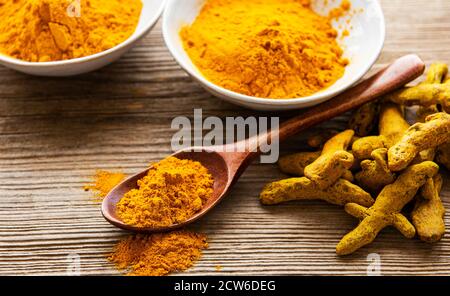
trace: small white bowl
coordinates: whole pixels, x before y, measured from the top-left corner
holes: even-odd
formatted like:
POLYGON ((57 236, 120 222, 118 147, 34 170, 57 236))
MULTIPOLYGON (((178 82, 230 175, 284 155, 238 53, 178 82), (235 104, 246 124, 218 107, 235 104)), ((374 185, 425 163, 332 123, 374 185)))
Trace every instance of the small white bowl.
POLYGON ((77 75, 99 69, 115 61, 128 51, 153 28, 163 11, 165 4, 165 0, 141 0, 143 4, 139 22, 135 31, 130 37, 122 43, 108 50, 89 56, 67 60, 50 62, 27 62, 4 55, 0 54, 0 64, 23 73, 40 76, 52 76, 57 77, 77 75))
MULTIPOLYGON (((352 1, 352 9, 357 11, 354 15, 348 18, 350 23, 346 24, 347 17, 342 18, 338 21, 333 21, 333 27, 340 32, 344 29, 351 27, 349 36, 338 40, 344 51, 344 56, 350 59, 350 63, 346 68, 344 76, 327 89, 307 97, 291 99, 276 99, 258 98, 237 93, 223 88, 207 80, 194 65, 184 49, 179 34, 181 28, 185 25, 192 24, 206 0, 168 0, 163 17, 163 33, 165 41, 172 55, 181 66, 208 91, 214 95, 234 104, 258 110, 288 110, 309 107, 325 101, 339 94, 359 81, 369 70, 375 62, 381 52, 385 38, 385 24, 383 12, 377 0, 364 0, 352 1)), ((339 5, 340 1, 334 1, 314 0, 312 7, 318 14, 327 15, 329 11, 339 5)))

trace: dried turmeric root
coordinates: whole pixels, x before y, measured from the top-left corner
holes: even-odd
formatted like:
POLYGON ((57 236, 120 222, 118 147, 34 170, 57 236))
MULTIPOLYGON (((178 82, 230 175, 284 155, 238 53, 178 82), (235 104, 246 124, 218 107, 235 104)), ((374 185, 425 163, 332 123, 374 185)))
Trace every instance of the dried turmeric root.
POLYGON ((284 173, 297 176, 304 176, 304 168, 315 161, 321 154, 321 150, 316 152, 302 152, 289 155, 281 157, 278 162, 279 169, 284 173))
POLYGON ((260 200, 262 204, 268 205, 272 205, 295 200, 323 200, 336 205, 344 205, 350 202, 366 206, 372 205, 374 201, 370 195, 359 187, 344 179, 340 179, 331 186, 325 189, 321 189, 312 181, 305 177, 299 178, 292 178, 270 183, 264 187, 260 195, 260 200))
POLYGON ((351 170, 347 170, 342 174, 341 178, 346 180, 350 182, 354 182, 355 180, 355 178, 351 170))
MULTIPOLYGON (((388 99, 396 103, 407 106, 419 105, 422 108, 428 109, 440 105, 443 107, 444 111, 449 112, 450 108, 450 86, 446 84, 446 77, 448 73, 448 66, 444 63, 433 63, 429 69, 425 81, 413 87, 403 89, 388 95, 388 99)), ((423 111, 419 111, 419 113, 424 113, 423 111)))
POLYGON ((361 161, 363 160, 370 159, 371 157, 372 152, 378 149, 384 148, 388 145, 385 138, 384 137, 380 135, 381 136, 370 136, 361 138, 354 142, 353 146, 352 147, 352 152, 354 156, 356 159, 361 161))
POLYGON ((408 167, 397 179, 394 183, 386 186, 378 196, 373 206, 369 208, 354 203, 350 203, 345 206, 346 212, 362 221, 355 229, 343 237, 336 247, 336 253, 339 255, 347 255, 372 242, 380 231, 391 224, 400 231, 405 237, 410 238, 415 237, 415 228, 401 212, 404 206, 413 199, 420 187, 424 185, 428 179, 434 177, 437 173, 439 169, 438 165, 433 162, 424 162, 422 163, 408 167))
POLYGON ((389 148, 399 140, 400 140, 404 133, 410 126, 404 118, 403 111, 400 106, 392 103, 385 103, 381 108, 379 124, 379 128, 380 136, 371 136, 358 139, 353 143, 352 150, 353 155, 359 160, 369 159, 373 151, 380 148, 389 148))
POLYGON ((444 166, 449 170, 450 170, 450 142, 448 142, 446 143, 441 145, 437 148, 436 155, 436 161, 440 164, 444 166))
POLYGON ((322 148, 325 143, 331 138, 338 134, 340 132, 336 130, 323 130, 316 134, 310 136, 307 140, 307 144, 312 148, 322 148))
POLYGON ((443 218, 445 213, 445 209, 439 196, 443 184, 442 176, 438 174, 433 178, 428 179, 424 186, 421 189, 421 196, 416 202, 415 207, 411 214, 412 222, 416 229, 419 237, 423 241, 431 243, 439 241, 445 233, 445 224, 443 218))
POLYGON ((447 64, 443 63, 433 63, 429 68, 424 84, 440 84, 444 82, 448 73, 448 68, 447 64))
MULTIPOLYGON (((279 168, 283 173, 295 176, 300 176, 298 177, 304 176, 304 168, 315 161, 322 153, 318 151, 316 152, 301 152, 289 155, 284 156, 279 159, 278 164, 279 168)), ((349 170, 342 175, 342 178, 352 182, 354 181, 354 177, 351 171, 349 170)))
POLYGON ((346 130, 337 134, 331 138, 324 144, 322 152, 322 155, 330 154, 337 151, 343 150, 346 151, 352 141, 354 135, 354 131, 352 130, 346 130))
POLYGON ((387 162, 387 154, 388 150, 385 148, 381 148, 372 152, 372 160, 365 160, 361 162, 361 171, 357 173, 355 177, 357 181, 359 186, 366 190, 370 192, 378 192, 382 189, 387 185, 391 184, 395 181, 396 175, 389 170, 387 162))
POLYGON ((351 153, 344 151, 337 151, 333 153, 320 156, 316 161, 306 167, 304 171, 306 177, 315 183, 316 183, 319 188, 324 189, 332 185, 345 174, 347 174, 352 166, 354 161, 354 157, 351 153))
POLYGON ((368 136, 374 129, 376 125, 380 108, 379 104, 376 102, 371 102, 362 106, 354 112, 349 122, 349 129, 354 130, 356 135, 363 137, 368 136))
POLYGON ((420 107, 416 112, 416 122, 425 122, 426 118, 429 116, 440 112, 437 106, 435 105, 431 105, 433 106, 424 107, 420 107))
POLYGON ((422 150, 433 148, 450 141, 450 115, 445 113, 438 113, 427 117, 427 118, 425 123, 416 123, 407 130, 401 140, 389 149, 388 154, 388 163, 390 171, 400 171, 406 168, 422 150))
POLYGON ((313 182, 321 189, 325 189, 333 184, 345 174, 353 166, 354 158, 352 154, 346 151, 354 135, 354 130, 347 130, 338 134, 327 141, 324 146, 320 157, 312 163, 304 168, 304 175, 313 182))
POLYGON ((424 107, 428 106, 437 105, 441 105, 445 112, 450 112, 450 84, 445 83, 443 84, 433 83, 435 84, 420 84, 416 86, 397 91, 387 96, 386 98, 391 101, 398 104, 406 106, 410 106, 419 105, 424 107))
MULTIPOLYGON (((427 84, 425 83, 431 84, 436 83, 440 84, 445 82, 448 71, 448 66, 443 63, 433 63, 430 67, 428 71, 426 80, 422 83, 427 84)), ((442 164, 448 168, 450 168, 445 161, 443 162, 438 159, 445 158, 447 153, 449 158, 450 160, 450 150, 446 151, 445 143, 439 147, 428 149, 419 153, 419 155, 414 162, 418 162, 426 160, 433 160, 438 152, 440 156, 436 159, 439 164, 442 164)), ((427 117, 436 113, 440 112, 438 105, 425 106, 427 107, 420 106, 416 113, 416 118, 417 122, 425 122, 427 117)), ((450 144, 447 148, 450 149, 450 144)))
MULTIPOLYGON (((379 131, 381 135, 385 138, 385 141, 388 146, 392 146, 394 144, 402 137, 404 133, 411 125, 405 120, 404 115, 402 108, 398 105, 386 102, 383 106, 380 117, 379 127, 379 131)), ((390 148, 386 147, 384 148, 390 148)))

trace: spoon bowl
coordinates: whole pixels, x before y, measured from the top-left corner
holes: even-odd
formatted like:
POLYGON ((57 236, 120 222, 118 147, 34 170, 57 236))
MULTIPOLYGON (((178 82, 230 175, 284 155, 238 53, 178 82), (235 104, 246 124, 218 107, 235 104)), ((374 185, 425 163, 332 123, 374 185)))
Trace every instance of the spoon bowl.
POLYGON ((424 72, 425 64, 416 55, 407 55, 395 61, 390 65, 373 76, 362 82, 338 96, 330 100, 305 111, 299 115, 281 124, 279 128, 243 141, 223 146, 189 148, 172 154, 177 158, 194 160, 199 162, 208 169, 214 180, 213 193, 201 210, 189 219, 181 223, 164 227, 155 227, 143 228, 125 224, 116 216, 116 205, 126 192, 137 187, 137 180, 141 179, 148 173, 148 169, 126 180, 114 188, 103 200, 102 209, 103 216, 112 224, 123 229, 138 232, 147 232, 145 233, 168 231, 185 226, 199 219, 212 209, 218 202, 224 198, 241 175, 259 153, 259 148, 262 143, 268 143, 277 138, 282 141, 302 131, 360 106, 397 89, 420 76, 424 72))
MULTIPOLYGON (((180 159, 187 159, 200 162, 208 171, 212 175, 214 180, 213 187, 213 194, 203 206, 203 208, 213 208, 225 195, 232 183, 230 180, 229 168, 223 155, 211 149, 205 148, 190 148, 171 155, 180 159)), ((200 211, 190 218, 182 223, 165 227, 159 227, 145 228, 129 225, 122 222, 116 213, 116 206, 125 193, 133 189, 137 188, 137 181, 146 176, 151 168, 151 167, 127 179, 113 189, 105 198, 102 204, 102 212, 104 217, 112 224, 123 229, 136 232, 158 232, 167 231, 182 227, 195 221, 202 217, 207 211, 200 211)))

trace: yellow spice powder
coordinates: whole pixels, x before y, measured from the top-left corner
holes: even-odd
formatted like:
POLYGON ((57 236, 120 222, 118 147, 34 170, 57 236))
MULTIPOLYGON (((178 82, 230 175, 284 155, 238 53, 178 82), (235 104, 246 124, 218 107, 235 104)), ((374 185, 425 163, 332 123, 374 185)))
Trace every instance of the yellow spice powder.
POLYGON ((111 48, 124 41, 133 34, 138 23, 143 3, 139 0, 13 0, 0 0, 0 53, 19 59, 32 62, 41 62, 63 60, 88 56, 111 48))
POLYGON ((339 7, 332 9, 329 13, 329 17, 332 18, 339 18, 343 16, 350 10, 351 6, 351 2, 348 0, 343 0, 340 5, 339 7))
POLYGON ((138 189, 134 189, 125 194, 119 202, 116 209, 118 217, 127 224, 140 227, 162 227, 183 222, 191 217, 202 208, 203 204, 209 199, 213 192, 213 185, 214 181, 207 169, 198 162, 190 160, 183 160, 173 157, 169 157, 153 165, 146 176, 142 179, 138 181, 138 189))
POLYGON ((111 172, 102 170, 98 170, 93 177, 93 182, 89 184, 84 186, 84 191, 94 191, 95 193, 94 197, 96 201, 100 201, 117 185, 125 179, 125 174, 118 172, 111 172))
MULTIPOLYGON (((210 81, 227 89, 247 95, 268 98, 291 98, 307 96, 329 87, 344 74, 348 60, 343 57, 343 51, 336 40, 338 34, 331 24, 331 20, 337 16, 337 9, 330 17, 317 15, 311 8, 310 0, 217 0, 208 0, 193 23, 181 29, 180 35, 186 51, 201 73, 210 81)), ((350 2, 345 0, 339 9, 339 14, 350 8, 350 2)))
POLYGON ((127 270, 127 275, 142 276, 161 276, 173 272, 183 271, 191 267, 201 256, 201 250, 208 248, 205 235, 186 231, 175 231, 173 232, 149 235, 138 235, 130 236, 122 240, 116 245, 112 254, 110 255, 109 260, 114 263, 119 270, 127 270))

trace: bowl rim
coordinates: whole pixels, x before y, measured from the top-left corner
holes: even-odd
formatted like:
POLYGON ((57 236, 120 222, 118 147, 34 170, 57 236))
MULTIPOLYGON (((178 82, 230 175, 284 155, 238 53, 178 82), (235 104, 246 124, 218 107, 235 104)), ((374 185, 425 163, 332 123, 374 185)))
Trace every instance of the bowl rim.
POLYGON ((282 106, 291 106, 300 104, 304 106, 311 106, 323 102, 332 98, 354 85, 371 69, 381 54, 386 38, 386 28, 385 17, 380 3, 376 0, 371 0, 371 2, 375 4, 376 11, 380 20, 379 24, 380 34, 380 42, 374 52, 376 52, 372 58, 360 72, 352 78, 350 82, 336 90, 327 92, 326 89, 318 92, 309 96, 285 99, 263 98, 246 95, 232 91, 217 85, 207 79, 197 70, 198 72, 192 70, 190 66, 180 57, 175 49, 176 45, 171 42, 171 38, 169 36, 169 14, 178 0, 167 0, 166 6, 163 14, 162 27, 163 38, 168 49, 171 54, 180 66, 189 74, 205 86, 229 98, 248 103, 261 105, 282 106))
POLYGON ((153 17, 145 24, 140 34, 136 34, 136 30, 129 38, 113 47, 95 54, 83 57, 65 60, 54 61, 46 62, 31 62, 22 60, 0 53, 0 61, 9 64, 25 67, 31 67, 35 68, 42 67, 50 67, 82 63, 102 58, 112 53, 120 50, 138 41, 146 35, 152 28, 156 23, 162 14, 167 4, 167 0, 160 0, 160 5, 157 11, 153 17))

